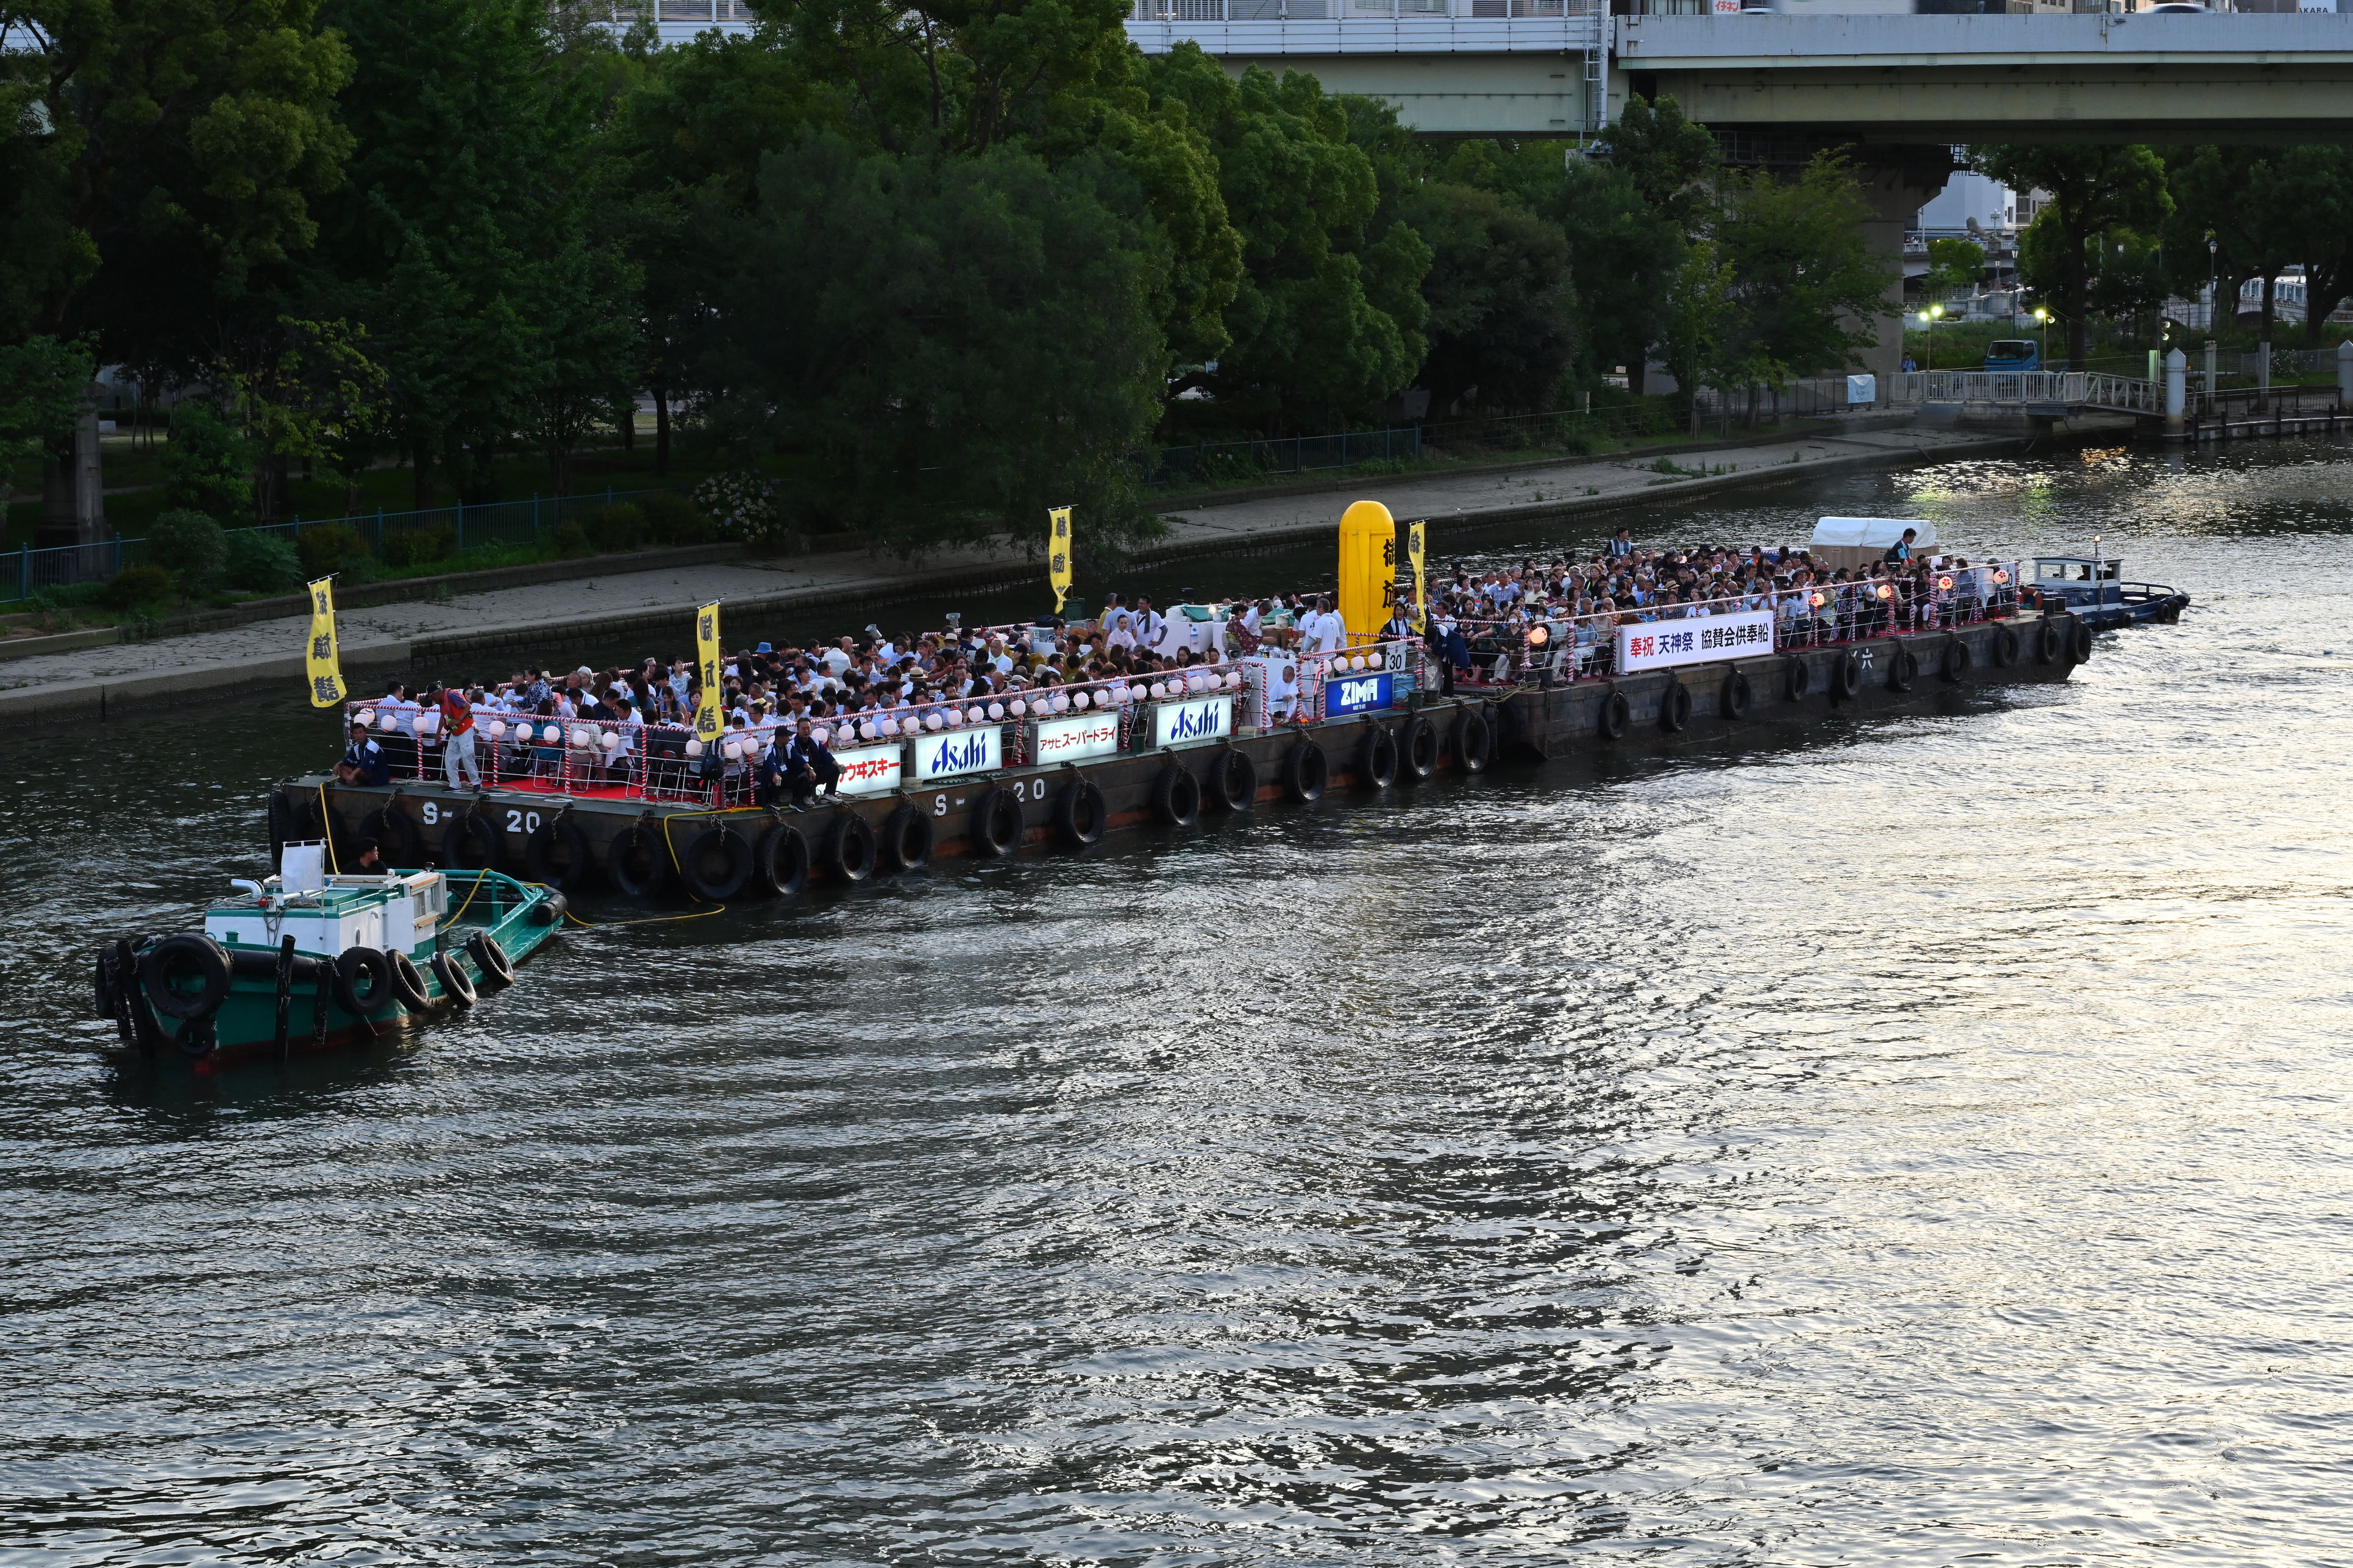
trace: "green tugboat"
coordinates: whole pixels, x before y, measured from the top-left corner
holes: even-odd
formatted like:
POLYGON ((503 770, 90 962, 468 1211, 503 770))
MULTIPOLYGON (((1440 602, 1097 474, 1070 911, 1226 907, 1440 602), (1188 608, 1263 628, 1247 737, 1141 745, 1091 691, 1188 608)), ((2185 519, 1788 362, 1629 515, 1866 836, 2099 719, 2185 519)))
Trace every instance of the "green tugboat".
POLYGON ((566 907, 559 891, 489 870, 415 870, 361 875, 328 873, 320 843, 290 843, 282 848, 280 873, 262 882, 234 879, 235 894, 207 906, 203 931, 116 941, 100 949, 94 963, 98 1015, 116 1022, 122 1048, 152 1060, 167 1050, 192 1059, 250 1059, 375 1038, 410 1018, 473 1003, 514 983, 515 969, 557 932, 566 907))

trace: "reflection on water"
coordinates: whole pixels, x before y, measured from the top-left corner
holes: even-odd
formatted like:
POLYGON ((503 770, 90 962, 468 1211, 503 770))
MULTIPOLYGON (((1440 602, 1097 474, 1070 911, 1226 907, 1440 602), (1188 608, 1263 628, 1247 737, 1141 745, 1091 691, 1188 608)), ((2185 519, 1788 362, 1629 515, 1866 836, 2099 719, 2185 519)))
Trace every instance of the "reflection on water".
MULTIPOLYGON (((1113 842, 1099 854, 978 866, 691 921, 574 931, 501 998, 397 1047, 199 1080, 100 1065, 82 958, 100 932, 173 927, 259 845, 259 788, 332 744, 295 698, 28 736, 12 758, 0 964, 16 1069, 0 1136, 10 1191, 0 1552, 49 1563, 1557 1563, 1567 1552, 1671 1563, 2327 1562, 2352 1537, 2338 1301, 2347 1192, 2348 858, 2338 823, 2352 642, 2341 454, 2317 446, 1966 465, 1841 480, 1650 518, 1637 531, 1701 541, 1797 538, 1818 511, 1923 512, 1963 552, 2106 544, 2199 598, 2182 626, 2109 637, 2074 683, 1957 700, 1944 711, 1660 763, 1566 763, 1113 842)), ((1139 574, 1159 595, 1293 580, 1322 564, 1311 554, 1139 574)), ((1503 559, 1599 542, 1589 530, 1441 537, 1445 558, 1503 559)))

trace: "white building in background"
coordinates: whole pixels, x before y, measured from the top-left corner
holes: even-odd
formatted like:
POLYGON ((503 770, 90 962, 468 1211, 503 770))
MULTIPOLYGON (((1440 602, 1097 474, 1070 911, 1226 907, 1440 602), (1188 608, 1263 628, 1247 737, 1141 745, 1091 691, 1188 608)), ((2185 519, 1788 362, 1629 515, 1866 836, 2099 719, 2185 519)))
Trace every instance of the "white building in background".
POLYGON ((1925 235, 1936 237, 1978 233, 2005 235, 2022 225, 2016 197, 2010 190, 1983 174, 1958 171, 1950 176, 1943 191, 1918 212, 1915 226, 1925 235))

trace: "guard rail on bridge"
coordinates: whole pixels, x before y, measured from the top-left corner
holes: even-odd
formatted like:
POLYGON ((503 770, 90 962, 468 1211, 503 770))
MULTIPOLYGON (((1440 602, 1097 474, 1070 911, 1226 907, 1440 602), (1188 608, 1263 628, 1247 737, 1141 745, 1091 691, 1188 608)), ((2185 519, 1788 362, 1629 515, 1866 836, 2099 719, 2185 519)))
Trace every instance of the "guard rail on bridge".
POLYGON ((1132 20, 1137 23, 1271 23, 1298 21, 1391 23, 1457 18, 1470 20, 1560 20, 1572 17, 1595 17, 1598 23, 1599 8, 1595 0, 1134 0, 1132 20))
POLYGON ((2066 372, 1929 372, 1901 374, 1890 378, 1889 401, 1900 404, 1949 404, 1995 405, 2052 411, 2093 410, 2157 416, 2164 414, 2164 390, 2161 381, 2070 370, 2066 372))

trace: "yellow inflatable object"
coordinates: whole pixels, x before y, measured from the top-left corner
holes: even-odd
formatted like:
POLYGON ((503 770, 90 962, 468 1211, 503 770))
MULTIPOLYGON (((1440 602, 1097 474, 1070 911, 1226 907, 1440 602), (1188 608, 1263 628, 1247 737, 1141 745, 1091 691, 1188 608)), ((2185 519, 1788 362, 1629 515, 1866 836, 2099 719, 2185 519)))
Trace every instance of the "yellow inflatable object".
POLYGON ((1386 506, 1373 500, 1359 500, 1347 507, 1339 524, 1337 609, 1347 627, 1352 646, 1375 641, 1394 604, 1397 543, 1395 521, 1386 506))

